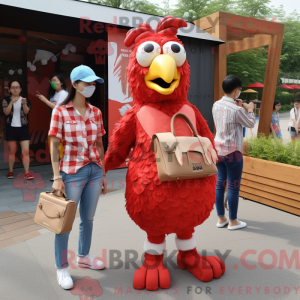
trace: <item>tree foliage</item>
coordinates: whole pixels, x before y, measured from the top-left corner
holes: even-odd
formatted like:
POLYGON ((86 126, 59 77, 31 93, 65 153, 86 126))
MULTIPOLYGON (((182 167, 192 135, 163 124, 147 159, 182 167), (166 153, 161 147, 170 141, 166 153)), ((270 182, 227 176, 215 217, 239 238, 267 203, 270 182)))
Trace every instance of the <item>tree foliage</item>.
POLYGON ((176 6, 173 11, 174 16, 176 17, 183 18, 184 14, 188 11, 189 15, 188 21, 191 21, 196 20, 202 17, 203 13, 202 12, 206 9, 209 2, 209 0, 182 0, 178 1, 176 6))
POLYGON ((267 16, 271 14, 272 12, 271 8, 269 6, 271 0, 237 0, 236 2, 235 11, 234 13, 239 15, 253 17, 260 19, 267 16))
POLYGON ((89 2, 108 6, 125 9, 149 14, 158 15, 162 15, 162 10, 160 6, 149 1, 139 0, 89 0, 89 2))
POLYGON ((267 46, 259 48, 248 50, 231 54, 227 56, 227 74, 239 76, 243 82, 243 86, 246 86, 252 83, 257 82, 264 82, 264 76, 266 67, 267 55, 267 46))

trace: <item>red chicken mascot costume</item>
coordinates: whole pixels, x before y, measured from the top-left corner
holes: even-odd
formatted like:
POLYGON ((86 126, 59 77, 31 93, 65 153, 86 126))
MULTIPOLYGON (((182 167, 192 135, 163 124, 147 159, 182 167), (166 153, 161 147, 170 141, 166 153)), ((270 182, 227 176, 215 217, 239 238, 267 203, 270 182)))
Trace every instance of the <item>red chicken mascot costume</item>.
MULTIPOLYGON (((133 107, 126 111, 125 115, 121 118, 113 132, 105 158, 105 167, 106 171, 112 170, 124 162, 133 147, 130 157, 126 179, 126 208, 129 215, 136 224, 148 234, 144 245, 145 257, 142 267, 136 270, 133 281, 133 288, 138 289, 156 290, 159 288, 166 289, 170 287, 170 278, 168 269, 163 265, 163 254, 166 245, 165 236, 172 233, 176 234, 175 240, 178 250, 177 263, 180 268, 188 270, 198 279, 205 282, 221 277, 225 270, 225 264, 221 259, 215 256, 202 256, 197 253, 196 246, 196 240, 193 235, 195 226, 202 224, 209 216, 215 202, 216 175, 199 179, 162 182, 158 179, 157 167, 155 159, 155 153, 150 149, 151 138, 154 133, 165 132, 170 132, 170 120, 175 113, 181 112, 187 115, 192 121, 199 135, 209 138, 215 150, 213 136, 206 122, 196 107, 187 101, 190 71, 183 43, 176 36, 178 28, 187 27, 187 23, 181 19, 169 16, 159 20, 155 32, 148 23, 141 23, 138 28, 130 29, 126 36, 124 44, 128 47, 134 45, 131 52, 127 70, 127 76, 134 103, 133 107)), ((191 135, 191 130, 185 130, 185 124, 182 118, 176 118, 175 128, 180 134, 175 135, 191 135)))

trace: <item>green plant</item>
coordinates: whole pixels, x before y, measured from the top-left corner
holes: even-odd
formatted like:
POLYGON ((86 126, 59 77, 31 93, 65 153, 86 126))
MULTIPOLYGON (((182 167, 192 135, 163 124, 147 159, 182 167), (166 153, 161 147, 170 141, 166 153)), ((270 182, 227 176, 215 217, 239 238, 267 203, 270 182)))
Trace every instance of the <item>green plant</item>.
POLYGON ((282 105, 279 111, 280 113, 289 111, 295 106, 293 105, 285 104, 283 105, 282 105))
POLYGON ((285 92, 287 91, 280 88, 278 88, 275 93, 275 99, 281 101, 279 102, 283 105, 290 105, 290 103, 294 101, 294 99, 298 98, 299 96, 296 94, 292 94, 289 92, 285 92))
POLYGON ((244 141, 244 155, 256 158, 287 164, 296 166, 300 166, 300 140, 295 140, 285 144, 282 143, 282 141, 272 134, 270 134, 269 138, 266 138, 264 134, 262 134, 257 137, 253 137, 244 141))

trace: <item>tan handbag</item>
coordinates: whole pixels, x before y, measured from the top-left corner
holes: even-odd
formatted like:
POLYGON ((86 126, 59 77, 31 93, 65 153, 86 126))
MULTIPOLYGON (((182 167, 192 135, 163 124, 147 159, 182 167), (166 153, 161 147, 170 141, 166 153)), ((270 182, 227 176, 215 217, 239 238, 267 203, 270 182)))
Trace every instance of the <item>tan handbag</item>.
POLYGON ((157 168, 159 180, 163 182, 167 181, 203 178, 204 177, 211 176, 217 173, 217 169, 216 165, 217 159, 217 154, 208 138, 199 136, 191 120, 184 113, 176 113, 171 120, 171 132, 161 133, 157 133, 152 136, 151 146, 151 150, 155 152, 157 168), (174 119, 177 117, 181 117, 188 123, 193 132, 194 136, 174 136, 174 119))
POLYGON ((36 211, 34 221, 39 225, 52 231, 57 234, 67 233, 71 231, 75 216, 76 204, 75 202, 67 198, 65 194, 62 197, 56 196, 55 191, 51 192, 46 191, 40 194, 39 200, 36 211))

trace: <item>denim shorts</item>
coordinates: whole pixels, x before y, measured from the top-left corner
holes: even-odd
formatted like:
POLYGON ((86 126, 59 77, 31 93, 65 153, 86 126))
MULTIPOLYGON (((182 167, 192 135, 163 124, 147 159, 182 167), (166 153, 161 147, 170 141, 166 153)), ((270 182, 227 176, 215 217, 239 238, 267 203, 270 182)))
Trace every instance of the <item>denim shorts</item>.
POLYGON ((296 137, 296 131, 291 131, 291 126, 289 126, 289 132, 291 137, 296 137))

